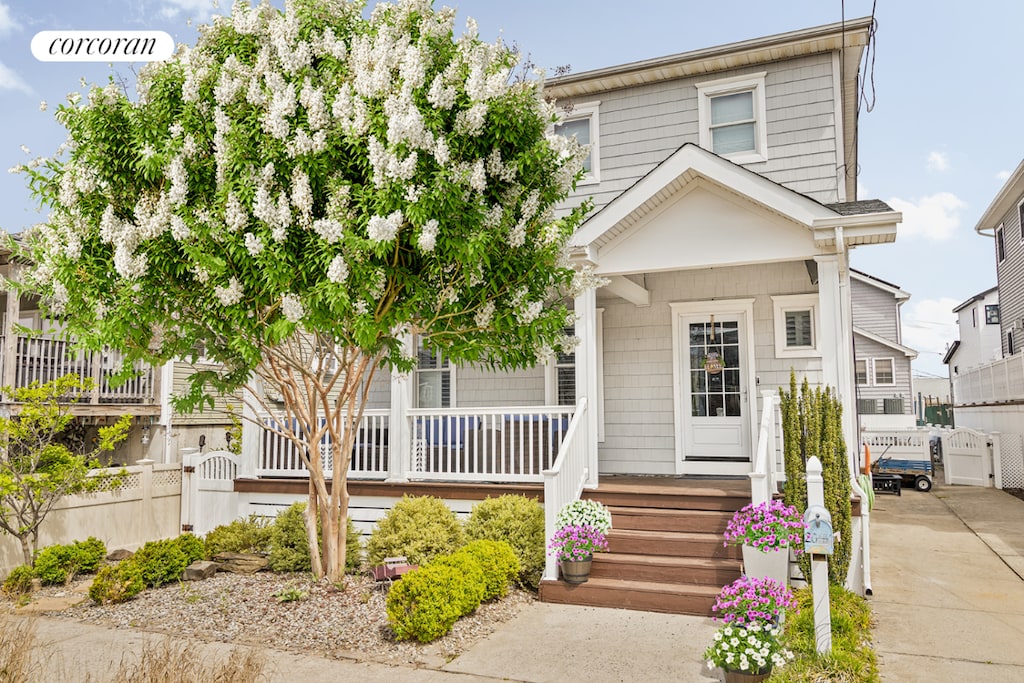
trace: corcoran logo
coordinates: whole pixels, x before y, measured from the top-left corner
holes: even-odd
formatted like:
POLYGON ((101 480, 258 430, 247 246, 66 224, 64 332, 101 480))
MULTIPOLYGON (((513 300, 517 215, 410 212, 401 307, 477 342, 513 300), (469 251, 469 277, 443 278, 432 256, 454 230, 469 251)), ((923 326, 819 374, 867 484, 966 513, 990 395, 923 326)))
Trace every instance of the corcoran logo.
POLYGON ((173 39, 165 31, 128 31, 110 30, 96 31, 74 30, 39 31, 32 39, 31 48, 34 57, 39 61, 120 62, 160 61, 170 58, 174 49, 173 39))

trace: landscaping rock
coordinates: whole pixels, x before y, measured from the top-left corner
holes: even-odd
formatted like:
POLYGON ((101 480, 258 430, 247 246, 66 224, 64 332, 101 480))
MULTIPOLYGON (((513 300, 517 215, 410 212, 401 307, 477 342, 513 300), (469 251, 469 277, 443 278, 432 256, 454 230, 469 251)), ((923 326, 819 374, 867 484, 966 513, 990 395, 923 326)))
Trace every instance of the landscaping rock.
POLYGON ((213 576, 221 566, 216 562, 199 560, 194 562, 185 569, 182 578, 186 581, 198 581, 207 579, 213 576))
POLYGON ((267 567, 268 561, 266 558, 260 555, 245 553, 224 552, 214 555, 212 559, 218 564, 221 571, 237 573, 249 574, 257 572, 267 567))
POLYGON ((124 549, 116 549, 108 554, 106 559, 109 561, 120 561, 132 556, 134 552, 124 549))

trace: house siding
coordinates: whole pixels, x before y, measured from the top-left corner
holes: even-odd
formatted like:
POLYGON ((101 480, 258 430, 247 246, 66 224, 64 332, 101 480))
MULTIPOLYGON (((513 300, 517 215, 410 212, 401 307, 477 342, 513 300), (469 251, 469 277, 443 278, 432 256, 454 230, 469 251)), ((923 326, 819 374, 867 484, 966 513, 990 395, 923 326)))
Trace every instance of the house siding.
POLYGON ((704 269, 648 274, 644 281, 651 294, 651 306, 639 307, 616 297, 599 296, 598 305, 603 307, 603 337, 605 441, 600 445, 600 470, 606 473, 631 473, 668 474, 675 472, 675 406, 673 394, 672 302, 720 299, 754 298, 754 352, 759 385, 747 389, 757 391, 788 386, 790 370, 814 383, 822 381, 820 357, 775 359, 773 307, 771 295, 813 293, 803 262, 793 262, 717 269, 704 269))
POLYGON ((822 202, 833 202, 838 200, 837 153, 834 89, 832 54, 819 54, 756 67, 739 69, 596 94, 580 100, 599 101, 600 183, 580 185, 565 205, 574 207, 587 197, 593 198, 595 210, 600 209, 663 161, 684 143, 699 143, 697 83, 705 81, 766 71, 765 92, 768 161, 746 164, 750 169, 770 179, 822 202))
POLYGON ((854 325, 889 340, 899 343, 900 339, 897 304, 892 293, 857 279, 851 278, 852 317, 854 325))
POLYGON ((1020 351, 1024 342, 1024 243, 1021 238, 1021 229, 1020 218, 1017 206, 1024 197, 1020 196, 1013 202, 1013 206, 1002 218, 1005 259, 1000 263, 995 253, 1000 311, 1001 347, 1003 356, 1008 354, 1007 334, 1016 322, 1016 328, 1013 332, 1015 353, 1020 351))
POLYGON ((514 371, 492 371, 472 365, 456 369, 456 406, 467 408, 498 406, 535 406, 544 405, 545 391, 544 366, 514 371))
MULTIPOLYGON (((855 359, 860 360, 878 358, 893 358, 895 385, 856 385, 858 399, 878 401, 877 411, 881 413, 883 409, 881 400, 889 398, 903 398, 903 409, 902 414, 913 414, 913 402, 911 378, 911 363, 903 353, 892 348, 855 334, 854 338, 855 348, 855 359)), ((874 381, 869 373, 869 382, 874 381)))
MULTIPOLYGON (((213 408, 205 407, 202 411, 197 410, 191 413, 185 413, 174 411, 172 419, 175 426, 181 426, 216 425, 221 426, 230 424, 228 417, 230 405, 239 416, 243 408, 241 392, 233 394, 215 395, 213 408)), ((173 380, 172 395, 183 395, 188 389, 188 379, 198 370, 212 369, 218 366, 199 364, 194 365, 181 361, 173 361, 173 380)))

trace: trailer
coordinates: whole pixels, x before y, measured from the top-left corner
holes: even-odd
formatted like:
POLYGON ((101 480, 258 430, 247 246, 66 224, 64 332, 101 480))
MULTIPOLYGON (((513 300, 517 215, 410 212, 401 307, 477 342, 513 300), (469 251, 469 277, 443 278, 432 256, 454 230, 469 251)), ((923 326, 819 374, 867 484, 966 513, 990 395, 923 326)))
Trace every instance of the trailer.
MULTIPOLYGON (((871 466, 873 482, 877 479, 880 485, 884 482, 892 482, 894 477, 898 477, 900 481, 894 492, 898 493, 903 486, 911 487, 919 491, 926 492, 931 490, 932 486, 933 469, 931 460, 921 460, 889 457, 883 454, 871 466)), ((881 490, 890 490, 890 486, 882 485, 881 490)), ((879 486, 873 484, 873 488, 879 490, 879 486)))

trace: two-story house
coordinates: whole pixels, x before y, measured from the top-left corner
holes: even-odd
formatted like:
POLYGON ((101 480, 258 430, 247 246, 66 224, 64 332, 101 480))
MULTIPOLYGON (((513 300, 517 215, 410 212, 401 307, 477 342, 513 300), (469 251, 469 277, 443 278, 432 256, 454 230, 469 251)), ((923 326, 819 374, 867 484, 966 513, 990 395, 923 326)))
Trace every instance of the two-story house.
POLYGON ((1001 347, 1000 312, 998 287, 992 287, 966 300, 952 310, 957 316, 959 338, 950 345, 943 358, 943 363, 947 365, 950 379, 974 367, 1000 358, 1002 354, 1001 347))
MULTIPOLYGON (((720 533, 732 511, 753 499, 766 500, 777 486, 781 439, 776 392, 789 384, 790 374, 832 387, 847 407, 842 420, 852 478, 859 452, 856 409, 853 288, 862 284, 850 270, 849 250, 894 242, 900 215, 881 201, 857 199, 856 188, 859 65, 872 28, 872 19, 860 19, 554 78, 544 90, 561 105, 562 118, 555 130, 590 144, 586 175, 566 205, 592 197, 596 207, 571 239, 572 257, 607 282, 575 299, 577 349, 541 366, 510 373, 453 364, 418 338, 408 342, 420 365, 411 375, 376 374, 349 468, 350 515, 365 530, 403 493, 440 495, 462 513, 480 498, 512 490, 544 498, 550 534, 560 502, 584 494, 619 507, 611 554, 597 559, 590 583, 565 591, 550 559, 541 588, 541 599, 707 614, 721 586, 739 576, 738 549, 723 549, 720 533)), ((243 439, 243 457, 221 470, 234 478, 235 504, 204 504, 207 494, 197 486, 189 524, 216 525, 218 516, 270 512, 307 495, 304 466, 288 443, 252 428, 243 439)), ((864 590, 862 518, 855 517, 849 586, 864 590)), ((900 342, 865 326, 865 337, 900 342)), ((197 478, 214 477, 190 456, 197 478)), ((876 378, 885 378, 881 363, 874 365, 876 378)), ((899 289, 887 293, 898 305, 899 289)), ((209 496, 224 496, 211 484, 209 496)))
POLYGON ((917 421, 913 411, 913 383, 910 362, 918 356, 916 351, 902 344, 901 307, 911 295, 892 283, 853 269, 851 279, 857 410, 862 430, 871 431, 914 427, 917 421))

